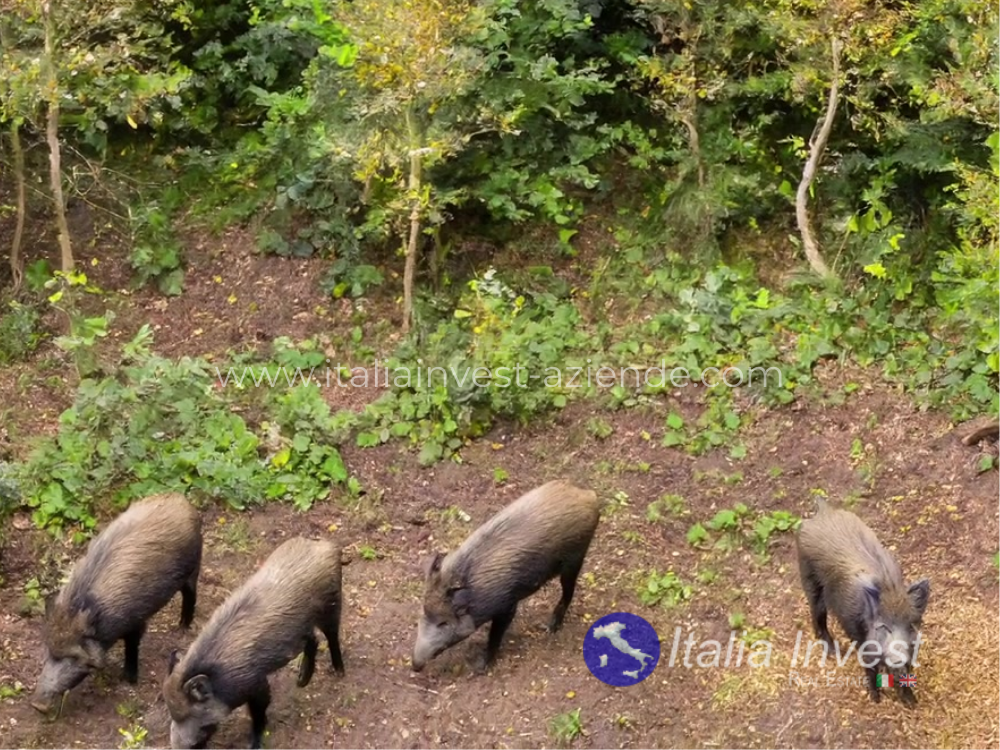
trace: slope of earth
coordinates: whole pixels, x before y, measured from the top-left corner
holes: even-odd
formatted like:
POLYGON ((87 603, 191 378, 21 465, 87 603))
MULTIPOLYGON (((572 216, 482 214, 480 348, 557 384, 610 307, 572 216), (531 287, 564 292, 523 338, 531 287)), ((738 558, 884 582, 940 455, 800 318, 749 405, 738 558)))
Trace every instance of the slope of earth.
MULTIPOLYGON (((997 617, 998 484, 996 471, 977 475, 974 451, 961 445, 944 418, 914 410, 904 399, 867 389, 840 405, 814 405, 763 414, 747 435, 748 457, 733 464, 716 456, 693 458, 648 439, 663 419, 635 410, 605 415, 612 434, 597 440, 585 426, 593 413, 578 404, 524 432, 500 428, 463 452, 463 461, 424 469, 399 445, 347 451, 345 458, 368 492, 354 505, 327 502, 304 514, 276 505, 241 515, 205 509, 207 540, 195 631, 177 631, 178 601, 158 615, 142 645, 140 683, 134 688, 121 680, 121 646, 114 647, 108 668, 72 692, 58 721, 44 722, 26 703, 40 665, 41 620, 19 615, 24 590, 43 559, 57 559, 67 552, 28 529, 15 535, 4 556, 6 584, 0 595, 0 747, 112 747, 124 742, 119 730, 145 729, 147 747, 168 746, 168 718, 159 691, 170 649, 186 646, 217 604, 284 539, 295 534, 334 536, 344 542, 346 610, 342 629, 347 675, 339 679, 323 666, 306 689, 294 688, 295 663, 273 676, 270 747, 595 747, 984 747, 998 744, 1000 642, 997 617), (897 555, 909 580, 929 575, 932 587, 917 675, 918 707, 908 711, 889 693, 878 706, 866 698, 856 660, 842 667, 792 664, 797 633, 809 625, 790 533, 772 534, 764 556, 737 535, 721 546, 715 533, 695 547, 685 539, 690 527, 742 502, 754 513, 786 510, 804 517, 812 512, 814 495, 825 493, 833 502, 849 502, 897 555), (430 551, 452 548, 478 524, 529 488, 560 475, 594 488, 609 501, 563 630, 552 637, 540 630, 558 596, 554 583, 522 605, 493 670, 478 676, 468 667, 486 639, 483 631, 438 657, 418 676, 407 666, 421 600, 420 562, 430 551), (610 688, 587 672, 581 646, 590 623, 609 612, 639 613, 658 630, 664 648, 653 676, 631 688, 610 688), (732 626, 771 640, 770 658, 750 659, 696 663, 706 638, 727 644, 732 626), (676 605, 646 604, 639 598, 652 573, 676 573, 676 605), (666 495, 658 520, 649 520, 646 506, 666 495), (496 467, 511 477, 502 487, 494 484, 496 467), (696 644, 684 663, 689 633, 696 644)), ((242 709, 223 725, 212 746, 246 747, 249 725, 242 709)))

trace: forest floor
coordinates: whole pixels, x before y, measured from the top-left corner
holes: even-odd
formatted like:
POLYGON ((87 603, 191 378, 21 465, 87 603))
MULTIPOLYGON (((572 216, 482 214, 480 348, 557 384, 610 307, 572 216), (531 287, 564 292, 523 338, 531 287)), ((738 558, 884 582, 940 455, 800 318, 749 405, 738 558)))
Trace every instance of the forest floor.
MULTIPOLYGON (((835 393, 849 380, 862 386, 845 398, 811 400, 763 413, 742 435, 748 455, 734 462, 723 452, 697 457, 659 445, 664 416, 649 408, 599 413, 611 430, 589 428, 596 407, 581 402, 527 428, 499 427, 461 451, 461 461, 422 468, 410 447, 396 441, 373 449, 344 448, 344 462, 367 490, 359 506, 332 500, 302 514, 279 503, 239 514, 214 507, 205 510, 206 544, 194 630, 177 630, 178 600, 156 616, 142 645, 138 686, 121 679, 121 645, 113 648, 108 669, 73 690, 58 721, 43 720, 26 702, 40 667, 42 621, 21 614, 26 586, 46 559, 67 562, 79 554, 17 518, 3 555, 0 594, 0 747, 119 747, 122 729, 146 728, 146 747, 168 747, 168 716, 159 692, 169 651, 187 645, 218 604, 284 539, 297 534, 338 538, 345 545, 343 644, 347 675, 338 678, 323 665, 307 688, 295 688, 295 663, 273 675, 268 747, 450 748, 631 747, 996 747, 1000 741, 1000 635, 998 631, 998 473, 977 471, 977 450, 962 445, 945 415, 917 410, 906 397, 883 386, 874 373, 826 367, 816 374, 835 393), (808 641, 808 612, 799 582, 792 534, 776 534, 764 557, 742 544, 693 546, 685 540, 689 527, 741 502, 755 512, 782 510, 809 517, 819 490, 837 504, 847 502, 897 555, 907 580, 932 579, 917 672, 918 706, 908 711, 889 690, 879 705, 867 698, 856 659, 841 667, 791 664, 798 632, 808 641), (609 499, 563 630, 553 636, 540 631, 558 597, 555 582, 522 604, 493 669, 481 676, 469 669, 486 632, 440 655, 418 676, 408 667, 421 601, 420 561, 431 551, 453 548, 478 524, 529 489, 557 477, 567 477, 609 499), (590 674, 583 660, 583 639, 593 621, 617 610, 638 613, 657 629, 663 646, 653 675, 633 688, 610 688, 590 674), (714 665, 683 664, 686 639, 728 641, 732 625, 771 638, 771 659, 714 665), (672 571, 689 589, 689 598, 671 607, 642 604, 639 594, 652 572, 672 571), (665 495, 674 496, 659 521, 647 520, 647 505, 665 495), (672 666, 669 659, 677 632, 682 646, 672 666), (498 486, 493 470, 502 468, 510 478, 498 486)), ((314 283, 322 263, 256 256, 240 232, 216 240, 193 241, 185 294, 168 300, 149 290, 127 292, 124 272, 102 261, 92 272, 107 290, 122 286, 112 338, 124 342, 146 321, 155 328, 155 350, 169 356, 216 354, 283 335, 298 339, 351 326, 351 303, 331 302, 314 283)), ((48 343, 32 362, 0 372, 0 411, 14 456, 21 456, 33 436, 51 433, 73 393, 53 371, 39 372, 41 358, 56 356, 48 343)), ((247 747, 249 720, 240 709, 221 728, 211 746, 247 747)), ((338 407, 359 406, 377 396, 376 390, 331 388, 328 398, 338 407)), ((671 395, 692 414, 699 408, 695 389, 671 395)))

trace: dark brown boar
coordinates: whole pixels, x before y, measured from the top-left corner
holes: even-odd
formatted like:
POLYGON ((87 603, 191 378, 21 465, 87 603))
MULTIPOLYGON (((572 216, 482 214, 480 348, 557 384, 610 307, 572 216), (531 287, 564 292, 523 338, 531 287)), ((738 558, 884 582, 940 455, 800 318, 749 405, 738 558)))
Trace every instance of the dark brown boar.
POLYGON ((46 602, 45 660, 31 704, 43 713, 50 710, 56 698, 80 683, 90 672, 103 667, 108 649, 119 639, 125 640, 124 674, 130 684, 138 680, 138 648, 148 620, 167 604, 178 590, 182 596, 180 626, 187 628, 193 620, 202 551, 201 517, 181 494, 159 494, 134 503, 91 542, 85 556, 75 565, 68 581, 56 597, 46 602))
MULTIPOLYGON (((814 632, 830 648, 834 648, 827 622, 827 612, 832 612, 859 651, 859 658, 866 668, 869 693, 876 703, 882 698, 876 677, 882 668, 895 675, 912 672, 920 643, 919 627, 928 602, 930 586, 927 578, 906 586, 896 560, 882 545, 869 527, 850 511, 830 508, 825 501, 820 501, 816 515, 802 523, 797 542, 801 580, 809 604, 814 632)), ((897 685, 900 698, 907 705, 915 705, 916 699, 911 686, 897 685)))
POLYGON ((171 743, 173 748, 203 748, 224 718, 241 705, 247 704, 252 723, 251 748, 260 748, 271 698, 268 677, 303 652, 297 685, 305 688, 314 673, 318 642, 313 629, 319 628, 327 640, 334 670, 344 673, 339 637, 341 610, 341 550, 335 543, 294 538, 282 543, 258 570, 215 611, 207 625, 185 653, 173 652, 162 692, 171 717, 171 743))
POLYGON ((483 624, 491 622, 485 657, 479 665, 482 669, 493 663, 505 632, 514 618, 519 602, 537 591, 558 574, 562 588, 562 596, 552 615, 548 627, 551 633, 559 629, 573 597, 576 583, 600 516, 600 505, 596 493, 578 488, 565 481, 557 480, 537 488, 518 499, 476 530, 457 550, 446 556, 435 554, 426 567, 424 602, 412 658, 412 669, 420 672, 430 659, 469 636, 483 624))

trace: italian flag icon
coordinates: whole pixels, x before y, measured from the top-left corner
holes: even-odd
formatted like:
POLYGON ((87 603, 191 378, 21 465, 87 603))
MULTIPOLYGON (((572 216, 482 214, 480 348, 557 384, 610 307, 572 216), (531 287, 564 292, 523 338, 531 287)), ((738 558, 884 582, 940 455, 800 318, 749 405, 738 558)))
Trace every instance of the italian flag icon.
POLYGON ((894 683, 893 675, 885 674, 878 674, 877 677, 877 686, 880 688, 889 688, 893 687, 894 683))

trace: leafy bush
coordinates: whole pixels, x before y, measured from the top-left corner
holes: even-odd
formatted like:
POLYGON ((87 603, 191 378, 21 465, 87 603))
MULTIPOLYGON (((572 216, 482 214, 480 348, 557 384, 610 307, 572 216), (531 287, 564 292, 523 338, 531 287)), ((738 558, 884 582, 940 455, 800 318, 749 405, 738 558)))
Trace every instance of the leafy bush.
POLYGON ((582 329, 580 316, 574 304, 543 292, 529 298, 515 293, 491 271, 470 283, 451 319, 440 323, 419 349, 414 343, 405 344, 386 365, 392 377, 392 391, 367 407, 356 442, 369 447, 396 437, 405 437, 422 447, 420 461, 430 463, 452 454, 469 438, 483 434, 499 417, 525 422, 531 417, 565 405, 575 392, 566 369, 575 366, 586 368, 584 346, 593 342, 582 329))
POLYGON ((274 455, 266 461, 260 454, 265 445, 217 389, 208 363, 187 357, 176 362, 148 353, 149 332, 145 327, 126 349, 126 358, 116 377, 81 381, 73 406, 60 416, 60 428, 56 436, 43 440, 22 469, 23 502, 33 509, 33 520, 39 527, 93 529, 98 500, 109 496, 118 505, 155 492, 176 491, 222 500, 235 509, 273 499, 289 500, 302 510, 326 496, 332 484, 348 484, 348 476, 335 447, 327 443, 323 420, 329 416, 311 399, 295 389, 279 400, 278 427, 272 438, 279 444, 274 455))
POLYGON ((0 365, 7 365, 25 360, 38 346, 44 335, 40 328, 41 314, 36 306, 11 301, 7 312, 0 316, 0 365))

